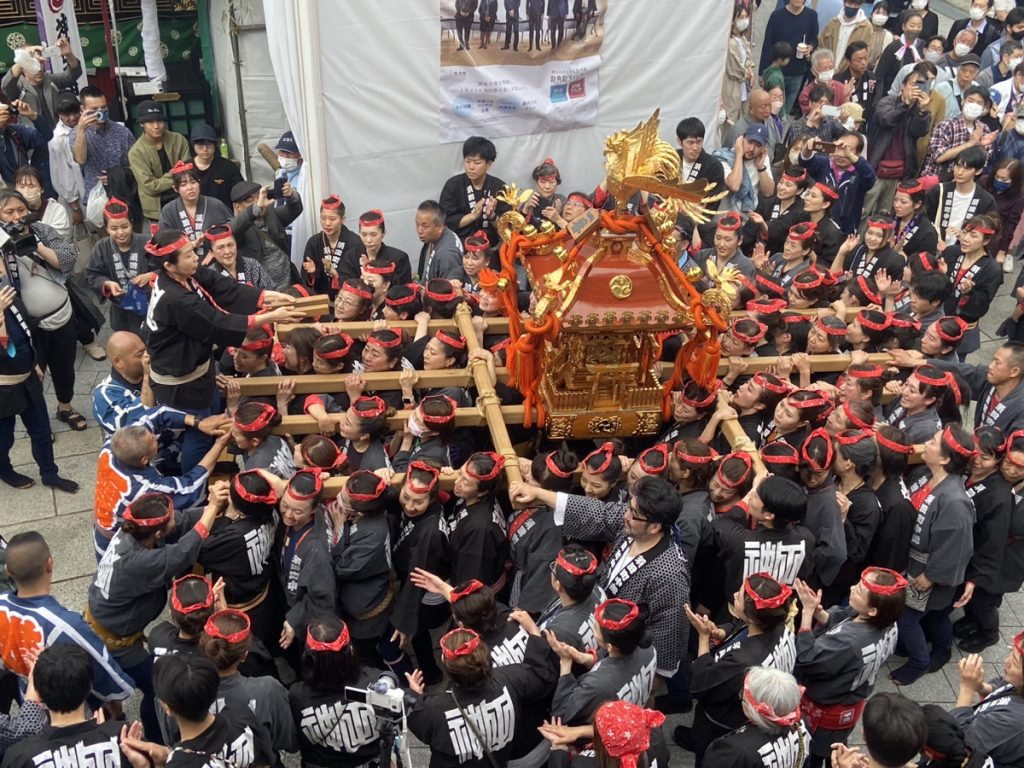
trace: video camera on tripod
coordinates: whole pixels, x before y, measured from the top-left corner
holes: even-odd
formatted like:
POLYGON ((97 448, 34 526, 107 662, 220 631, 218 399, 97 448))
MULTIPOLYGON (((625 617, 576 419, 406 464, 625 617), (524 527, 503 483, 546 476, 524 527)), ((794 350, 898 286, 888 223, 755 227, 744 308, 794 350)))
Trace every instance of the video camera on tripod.
POLYGON ((397 677, 389 672, 384 672, 365 688, 346 686, 344 694, 346 701, 362 703, 371 706, 377 719, 380 736, 381 751, 379 765, 384 766, 392 765, 392 755, 395 765, 400 768, 411 765, 408 756, 408 748, 401 736, 401 732, 406 714, 405 693, 399 685, 397 677))

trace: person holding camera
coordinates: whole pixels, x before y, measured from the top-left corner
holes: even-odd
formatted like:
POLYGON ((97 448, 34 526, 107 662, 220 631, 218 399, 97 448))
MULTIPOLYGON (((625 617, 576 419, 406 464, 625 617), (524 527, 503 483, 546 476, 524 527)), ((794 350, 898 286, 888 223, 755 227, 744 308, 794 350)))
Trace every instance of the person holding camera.
POLYGON ((46 137, 30 125, 18 123, 17 119, 20 114, 29 119, 34 119, 36 114, 26 102, 18 100, 8 103, 0 103, 0 176, 7 185, 14 186, 17 168, 27 165, 47 169, 43 176, 49 184, 47 145, 46 137))
POLYGON ((75 432, 87 429, 86 419, 70 405, 74 394, 76 346, 77 342, 73 308, 65 282, 73 269, 77 255, 75 249, 52 228, 39 222, 28 223, 29 207, 24 197, 16 191, 4 190, 0 192, 0 224, 7 236, 7 241, 2 245, 3 263, 0 269, 1 279, 15 289, 24 304, 27 322, 31 326, 38 367, 43 373, 49 367, 58 403, 56 418, 68 424, 75 432))
POLYGON ((79 164, 84 178, 84 192, 81 199, 84 204, 94 186, 101 181, 107 169, 128 165, 129 153, 136 140, 131 131, 122 123, 110 120, 106 96, 96 86, 87 86, 79 91, 80 115, 77 123, 67 139, 75 162, 79 164))
POLYGON ((241 256, 252 258, 262 266, 272 288, 277 291, 282 291, 299 280, 298 272, 292 264, 286 229, 303 212, 303 204, 299 195, 286 179, 271 186, 262 186, 249 180, 236 183, 230 192, 235 216, 230 223, 241 256), (278 196, 285 200, 285 205, 274 207, 278 196))

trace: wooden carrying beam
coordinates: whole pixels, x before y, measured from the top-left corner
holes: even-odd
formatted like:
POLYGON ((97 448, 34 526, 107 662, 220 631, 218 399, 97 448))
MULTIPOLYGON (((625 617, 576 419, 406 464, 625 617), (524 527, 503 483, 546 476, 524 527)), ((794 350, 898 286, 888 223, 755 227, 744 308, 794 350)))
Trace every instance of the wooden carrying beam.
MULTIPOLYGON (((340 323, 334 322, 325 323, 332 326, 338 325, 342 326, 345 333, 355 337, 370 333, 375 330, 373 321, 340 323)), ((507 334, 509 326, 507 318, 486 318, 486 333, 501 334, 507 334)), ((276 327, 278 338, 283 342, 294 329, 314 327, 312 323, 299 323, 295 324, 280 324, 276 327)), ((411 319, 406 321, 387 321, 387 328, 394 330, 402 330, 411 336, 417 329, 417 323, 411 319)), ((428 325, 428 332, 433 333, 439 329, 450 330, 458 327, 455 320, 431 320, 428 325)))
MULTIPOLYGON (((825 355, 809 355, 809 361, 812 372, 834 372, 845 371, 851 363, 851 358, 849 354, 827 354, 825 355)), ((776 366, 781 358, 780 356, 752 356, 744 358, 747 364, 743 374, 750 374, 769 371, 776 366)), ((886 353, 876 353, 867 355, 867 362, 885 367, 892 365, 892 358, 886 353)), ((722 376, 728 372, 728 358, 723 358, 719 363, 718 375, 722 376)))
MULTIPOLYGON (((282 417, 282 423, 272 431, 275 435, 299 435, 318 434, 320 430, 315 417, 303 415, 288 415, 282 417)), ((456 409, 456 427, 474 427, 487 426, 486 418, 478 407, 469 407, 456 409)), ((505 423, 522 424, 524 417, 524 407, 520 406, 501 406, 502 417, 505 423)), ((407 409, 397 412, 388 419, 388 426, 391 431, 399 432, 403 430, 405 423, 412 411, 407 409)), ((339 417, 343 414, 328 414, 339 417)))
MULTIPOLYGON (((727 419, 720 422, 720 430, 733 450, 746 450, 753 444, 736 419, 727 419)), ((756 449, 749 451, 756 474, 766 474, 767 470, 760 456, 756 449)), ((728 394, 720 389, 717 395, 718 409, 730 407, 728 394)))
MULTIPOLYGON (((793 309, 787 308, 781 311, 787 314, 796 314, 803 315, 809 318, 817 317, 823 311, 819 308, 801 309, 793 309)), ((848 308, 844 319, 846 323, 852 322, 864 307, 857 307, 855 308, 848 308)), ((745 310, 735 310, 730 313, 730 320, 754 316, 756 313, 745 310)))
MULTIPOLYGON (((290 379, 295 382, 294 394, 328 393, 344 391, 344 380, 348 374, 309 374, 294 376, 277 376, 237 378, 242 396, 270 396, 276 394, 280 382, 290 379)), ((470 368, 432 371, 416 371, 419 377, 416 387, 422 389, 449 387, 471 387, 474 383, 470 368)), ((389 390, 400 390, 399 378, 401 370, 382 373, 360 373, 366 382, 366 391, 389 390)), ((498 380, 506 383, 508 375, 507 368, 497 368, 498 380)))
POLYGON ((296 298, 292 307, 301 311, 310 316, 327 314, 330 310, 330 301, 328 296, 324 295, 315 295, 317 296, 302 297, 296 298))

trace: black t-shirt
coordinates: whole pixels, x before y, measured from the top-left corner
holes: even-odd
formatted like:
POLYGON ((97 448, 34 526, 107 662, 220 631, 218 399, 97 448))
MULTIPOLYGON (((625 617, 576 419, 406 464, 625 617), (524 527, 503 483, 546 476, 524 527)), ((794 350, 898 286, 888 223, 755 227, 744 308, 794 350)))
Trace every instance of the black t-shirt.
POLYGON ((247 707, 237 709, 226 708, 216 715, 213 724, 196 738, 182 741, 171 750, 166 765, 176 768, 248 768, 257 762, 255 753, 257 724, 254 715, 247 707))
POLYGON ((130 763, 120 751, 118 741, 122 723, 116 722, 98 724, 93 719, 77 724, 59 727, 45 725, 39 734, 28 737, 9 748, 4 756, 3 768, 35 768, 39 766, 52 766, 93 765, 105 768, 115 764, 126 768, 130 768, 130 763))

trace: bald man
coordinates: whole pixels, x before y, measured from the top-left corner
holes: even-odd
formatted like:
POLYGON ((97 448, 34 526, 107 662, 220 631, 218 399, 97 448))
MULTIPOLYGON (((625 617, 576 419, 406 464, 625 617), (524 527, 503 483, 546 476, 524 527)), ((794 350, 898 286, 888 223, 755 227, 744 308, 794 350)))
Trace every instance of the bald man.
POLYGON ((749 126, 755 124, 764 124, 768 130, 769 141, 767 147, 767 156, 770 163, 774 161, 776 156, 776 149, 782 142, 782 125, 777 116, 772 115, 771 97, 767 91, 761 88, 756 88, 750 91, 747 104, 747 110, 726 133, 722 143, 723 147, 734 147, 737 138, 743 135, 749 126))
POLYGON ((0 634, 0 652, 6 660, 14 660, 9 669, 26 683, 27 667, 23 661, 23 652, 31 647, 48 647, 57 643, 72 643, 86 651, 93 660, 94 668, 92 693, 100 700, 115 703, 127 698, 134 691, 134 682, 109 655, 108 650, 80 614, 63 607, 50 593, 54 565, 50 550, 43 536, 34 530, 17 534, 8 541, 6 553, 6 574, 16 587, 14 591, 0 594, 0 614, 4 615, 8 631, 0 634))
POLYGON ((129 331, 116 331, 110 337, 106 348, 107 359, 111 361, 111 374, 96 386, 93 393, 93 416, 107 436, 123 427, 133 423, 157 403, 149 386, 145 344, 139 336, 129 331))

